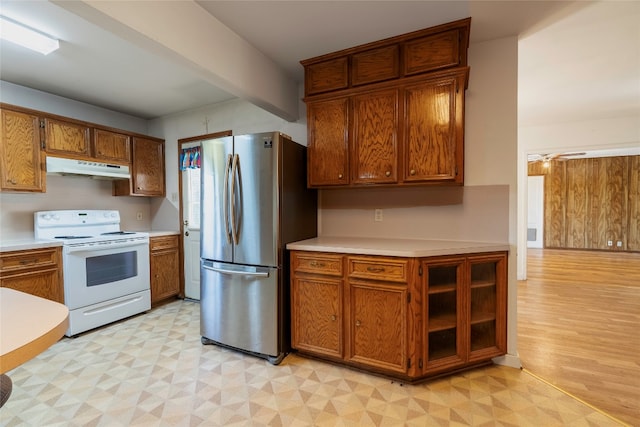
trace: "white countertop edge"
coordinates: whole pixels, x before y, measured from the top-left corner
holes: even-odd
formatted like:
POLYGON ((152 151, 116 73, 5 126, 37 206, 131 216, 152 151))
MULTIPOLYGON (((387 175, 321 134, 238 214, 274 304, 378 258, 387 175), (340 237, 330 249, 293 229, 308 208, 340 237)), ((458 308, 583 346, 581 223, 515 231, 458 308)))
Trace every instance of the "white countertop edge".
POLYGON ((0 252, 5 252, 36 249, 57 247, 63 245, 62 241, 44 240, 36 240, 20 239, 22 240, 6 241, 0 241, 0 252))
POLYGON ((287 249, 296 250, 353 254, 374 255, 408 257, 420 257, 446 255, 478 253, 501 251, 508 251, 510 247, 509 243, 492 242, 481 242, 446 240, 394 239, 382 238, 344 237, 318 237, 287 244, 287 249))

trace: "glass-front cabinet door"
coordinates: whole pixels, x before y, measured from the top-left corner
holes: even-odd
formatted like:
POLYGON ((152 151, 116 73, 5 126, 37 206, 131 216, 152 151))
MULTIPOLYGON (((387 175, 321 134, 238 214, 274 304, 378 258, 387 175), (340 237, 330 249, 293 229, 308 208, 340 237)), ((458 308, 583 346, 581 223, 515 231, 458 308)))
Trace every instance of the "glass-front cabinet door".
POLYGON ((423 261, 421 267, 424 280, 423 290, 425 297, 423 318, 426 319, 423 338, 426 364, 425 371, 432 372, 450 368, 465 362, 464 299, 463 287, 464 283, 465 262, 464 258, 447 258, 434 261, 423 261))
POLYGON ((468 264, 470 281, 469 314, 470 323, 469 340, 469 362, 506 353, 506 307, 506 257, 503 253, 495 255, 480 255, 468 258, 468 264))

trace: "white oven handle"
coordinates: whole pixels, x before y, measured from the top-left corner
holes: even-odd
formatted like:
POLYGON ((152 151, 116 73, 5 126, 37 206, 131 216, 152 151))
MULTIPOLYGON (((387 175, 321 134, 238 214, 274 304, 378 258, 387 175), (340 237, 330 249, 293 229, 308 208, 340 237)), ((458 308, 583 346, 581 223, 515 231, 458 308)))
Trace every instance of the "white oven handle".
POLYGON ((70 245, 65 247, 65 252, 68 253, 91 252, 102 251, 109 251, 113 249, 117 249, 133 247, 140 246, 147 246, 149 242, 143 241, 134 241, 130 242, 115 243, 103 244, 96 244, 90 245, 82 244, 84 245, 74 246, 70 245))

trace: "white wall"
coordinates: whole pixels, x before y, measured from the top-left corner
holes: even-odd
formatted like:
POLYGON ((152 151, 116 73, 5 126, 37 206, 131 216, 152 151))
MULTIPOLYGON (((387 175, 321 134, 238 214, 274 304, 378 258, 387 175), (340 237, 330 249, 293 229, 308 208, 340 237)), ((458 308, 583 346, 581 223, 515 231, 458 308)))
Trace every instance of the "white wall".
MULTIPOLYGON (((113 197, 111 191, 111 182, 96 180, 86 177, 71 177, 47 176, 47 193, 22 193, 0 192, 0 240, 5 241, 29 238, 33 238, 33 212, 43 210, 72 209, 116 209, 121 212, 121 229, 138 230, 149 230, 151 226, 150 198, 141 197, 113 197), (140 211, 143 215, 143 221, 136 220, 136 215, 140 211)), ((0 80, 0 102, 27 108, 143 134, 149 134, 146 120, 115 112, 6 82, 0 80)))
MULTIPOLYGON (((178 192, 178 161, 179 157, 177 140, 230 130, 236 135, 259 132, 278 131, 290 136, 296 142, 306 145, 307 136, 306 131, 306 113, 303 102, 299 101, 300 115, 303 119, 296 122, 288 122, 246 101, 237 99, 173 115, 160 118, 150 121, 149 126, 151 134, 162 135, 165 140, 166 170, 166 198, 152 200, 152 229, 173 230, 179 230, 180 226, 178 192)), ((300 85, 299 92, 302 100, 302 85, 300 85)))

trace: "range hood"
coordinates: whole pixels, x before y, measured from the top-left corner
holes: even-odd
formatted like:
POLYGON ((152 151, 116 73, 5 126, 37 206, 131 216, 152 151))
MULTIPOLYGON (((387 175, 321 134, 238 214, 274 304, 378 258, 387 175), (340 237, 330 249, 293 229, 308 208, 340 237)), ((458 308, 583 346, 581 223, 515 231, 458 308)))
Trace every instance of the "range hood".
POLYGON ((64 175, 87 176, 97 179, 105 179, 109 180, 120 179, 130 179, 130 173, 129 166, 125 165, 110 164, 84 160, 70 159, 57 157, 47 156, 46 161, 46 168, 47 174, 64 175))

